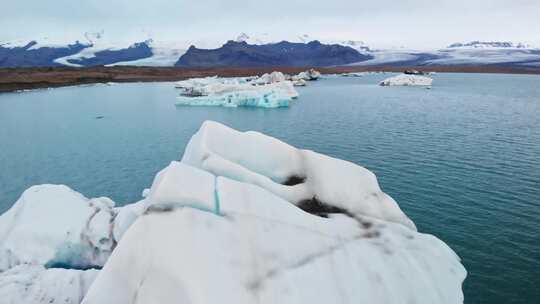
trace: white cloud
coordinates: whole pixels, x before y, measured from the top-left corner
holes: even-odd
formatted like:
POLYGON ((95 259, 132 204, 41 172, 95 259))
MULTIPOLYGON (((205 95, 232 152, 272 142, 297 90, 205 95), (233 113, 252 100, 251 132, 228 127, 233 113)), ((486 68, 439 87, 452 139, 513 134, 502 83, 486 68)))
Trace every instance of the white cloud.
POLYGON ((440 47, 456 41, 483 40, 508 40, 538 42, 540 38, 540 19, 536 16, 540 10, 540 0, 515 0, 511 1, 495 0, 449 0, 429 1, 425 0, 377 1, 353 0, 344 1, 282 0, 265 1, 231 0, 227 1, 209 0, 188 1, 184 0, 80 0, 51 0, 45 1, 20 0, 3 3, 0 21, 0 41, 21 37, 52 36, 79 37, 81 32, 105 29, 108 38, 129 39, 144 38, 142 32, 149 32, 158 39, 187 41, 206 40, 224 41, 232 38, 240 32, 269 33, 286 36, 308 33, 316 37, 363 40, 378 46, 440 47))

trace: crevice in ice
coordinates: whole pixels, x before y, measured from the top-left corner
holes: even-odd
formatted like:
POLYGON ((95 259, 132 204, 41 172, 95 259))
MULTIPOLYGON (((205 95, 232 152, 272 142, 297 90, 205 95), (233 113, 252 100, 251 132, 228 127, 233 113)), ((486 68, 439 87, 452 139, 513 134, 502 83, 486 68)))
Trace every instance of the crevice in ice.
POLYGON ((215 213, 212 209, 204 207, 198 204, 181 203, 175 202, 159 202, 161 203, 154 204, 148 207, 148 208, 145 212, 145 216, 146 214, 155 213, 163 213, 170 212, 176 209, 185 208, 190 208, 199 210, 204 212, 215 213))
MULTIPOLYGON (((44 267, 47 269, 53 268, 68 269, 81 270, 96 269, 100 269, 103 267, 101 265, 89 262, 88 261, 88 246, 83 244, 72 243, 66 242, 59 247, 56 251, 54 258, 45 263, 44 267)), ((99 254, 98 249, 94 247, 95 255, 99 254)))
POLYGON ((220 204, 220 200, 218 188, 218 180, 215 176, 214 179, 214 191, 215 209, 215 214, 220 215, 221 215, 220 208, 221 210, 220 204))
POLYGON ((177 209, 184 208, 189 208, 198 210, 214 214, 221 216, 221 214, 210 208, 205 207, 195 203, 194 204, 186 203, 170 202, 166 203, 161 201, 160 203, 154 204, 149 206, 144 213, 144 215, 155 213, 164 213, 173 211, 177 209))
POLYGON ((57 261, 51 261, 47 263, 43 266, 47 269, 57 269, 78 270, 89 270, 93 269, 96 270, 100 270, 104 267, 103 266, 95 265, 81 265, 73 264, 57 261))
POLYGON ((288 271, 297 269, 302 267, 319 259, 324 258, 331 255, 335 252, 360 239, 365 238, 365 234, 361 234, 352 237, 336 245, 328 247, 323 250, 312 253, 305 256, 283 267, 275 267, 268 270, 257 278, 248 283, 247 288, 255 292, 259 291, 263 286, 266 281, 276 277, 288 271))

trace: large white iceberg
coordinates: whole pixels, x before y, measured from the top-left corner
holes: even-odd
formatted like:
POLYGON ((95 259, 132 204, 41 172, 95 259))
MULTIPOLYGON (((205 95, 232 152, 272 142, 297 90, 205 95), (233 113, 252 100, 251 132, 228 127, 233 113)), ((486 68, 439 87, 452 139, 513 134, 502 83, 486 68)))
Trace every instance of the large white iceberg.
POLYGON ((399 74, 401 75, 394 76, 386 79, 380 82, 379 85, 384 86, 430 86, 434 80, 430 78, 423 76, 403 74, 399 74))
POLYGON ((173 162, 156 176, 146 199, 147 211, 127 232, 90 289, 83 303, 222 303, 343 303, 356 302, 401 303, 405 300, 416 303, 463 303, 461 285, 466 273, 458 258, 450 248, 433 236, 416 232, 414 225, 401 211, 395 202, 381 191, 373 174, 361 167, 309 151, 299 150, 280 141, 256 132, 241 133, 214 122, 206 122, 188 144, 181 162, 173 162), (308 197, 315 204, 301 206, 306 210, 327 218, 308 213, 297 207, 298 200, 308 197))
POLYGON ((66 187, 48 185, 30 188, 8 212, 0 217, 0 235, 4 249, 0 255, 10 257, 0 273, 0 298, 12 303, 78 303, 86 293, 83 303, 341 303, 463 303, 461 286, 466 274, 458 256, 445 244, 434 236, 417 232, 413 223, 390 197, 382 192, 374 175, 363 167, 311 151, 298 149, 276 139, 257 132, 240 132, 215 122, 205 122, 189 143, 180 162, 175 161, 158 173, 143 200, 135 204, 117 208, 107 199, 87 199, 66 187), (84 262, 63 264, 71 268, 102 264, 104 258, 110 255, 102 270, 57 269, 48 262, 58 254, 53 248, 67 240, 98 253, 97 259, 75 254, 84 262), (68 219, 57 216, 59 210, 75 216, 68 219), (39 214, 40 218, 32 228, 30 219, 39 214), (17 244, 16 236, 23 238, 27 244, 17 244), (80 232, 79 237, 72 236, 65 231, 80 232), (44 249, 39 255, 36 248, 44 249))

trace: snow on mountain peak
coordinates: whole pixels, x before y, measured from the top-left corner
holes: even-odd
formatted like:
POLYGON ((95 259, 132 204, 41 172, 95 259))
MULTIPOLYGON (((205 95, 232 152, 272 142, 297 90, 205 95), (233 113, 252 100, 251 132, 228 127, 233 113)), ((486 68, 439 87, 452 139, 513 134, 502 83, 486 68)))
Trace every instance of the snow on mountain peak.
POLYGON ((327 39, 323 39, 306 34, 297 35, 289 37, 282 37, 278 38, 272 37, 266 33, 259 35, 250 35, 244 32, 241 32, 234 41, 239 42, 245 42, 249 44, 253 44, 257 45, 275 43, 282 41, 286 41, 296 43, 308 43, 312 41, 318 41, 324 44, 336 44, 350 47, 360 52, 369 52, 370 48, 366 44, 365 42, 358 40, 347 40, 327 39))
POLYGON ((448 46, 447 48, 530 48, 530 45, 523 43, 515 43, 508 41, 470 41, 472 42, 464 43, 454 43, 448 46))

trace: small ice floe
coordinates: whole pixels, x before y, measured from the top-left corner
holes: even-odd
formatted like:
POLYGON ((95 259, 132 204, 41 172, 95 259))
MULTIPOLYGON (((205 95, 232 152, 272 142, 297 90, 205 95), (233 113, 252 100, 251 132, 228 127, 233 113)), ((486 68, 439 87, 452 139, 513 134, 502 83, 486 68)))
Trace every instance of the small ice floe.
POLYGON ((352 72, 348 73, 343 73, 339 75, 342 77, 362 77, 367 74, 365 73, 367 72, 352 72))
POLYGON ((291 77, 291 80, 294 81, 302 80, 307 81, 312 81, 317 80, 321 77, 321 73, 318 71, 314 69, 310 69, 306 71, 305 71, 291 77))
POLYGON ((394 76, 386 79, 380 82, 379 85, 384 86, 431 86, 433 79, 423 76, 414 75, 400 74, 401 75, 394 76))

